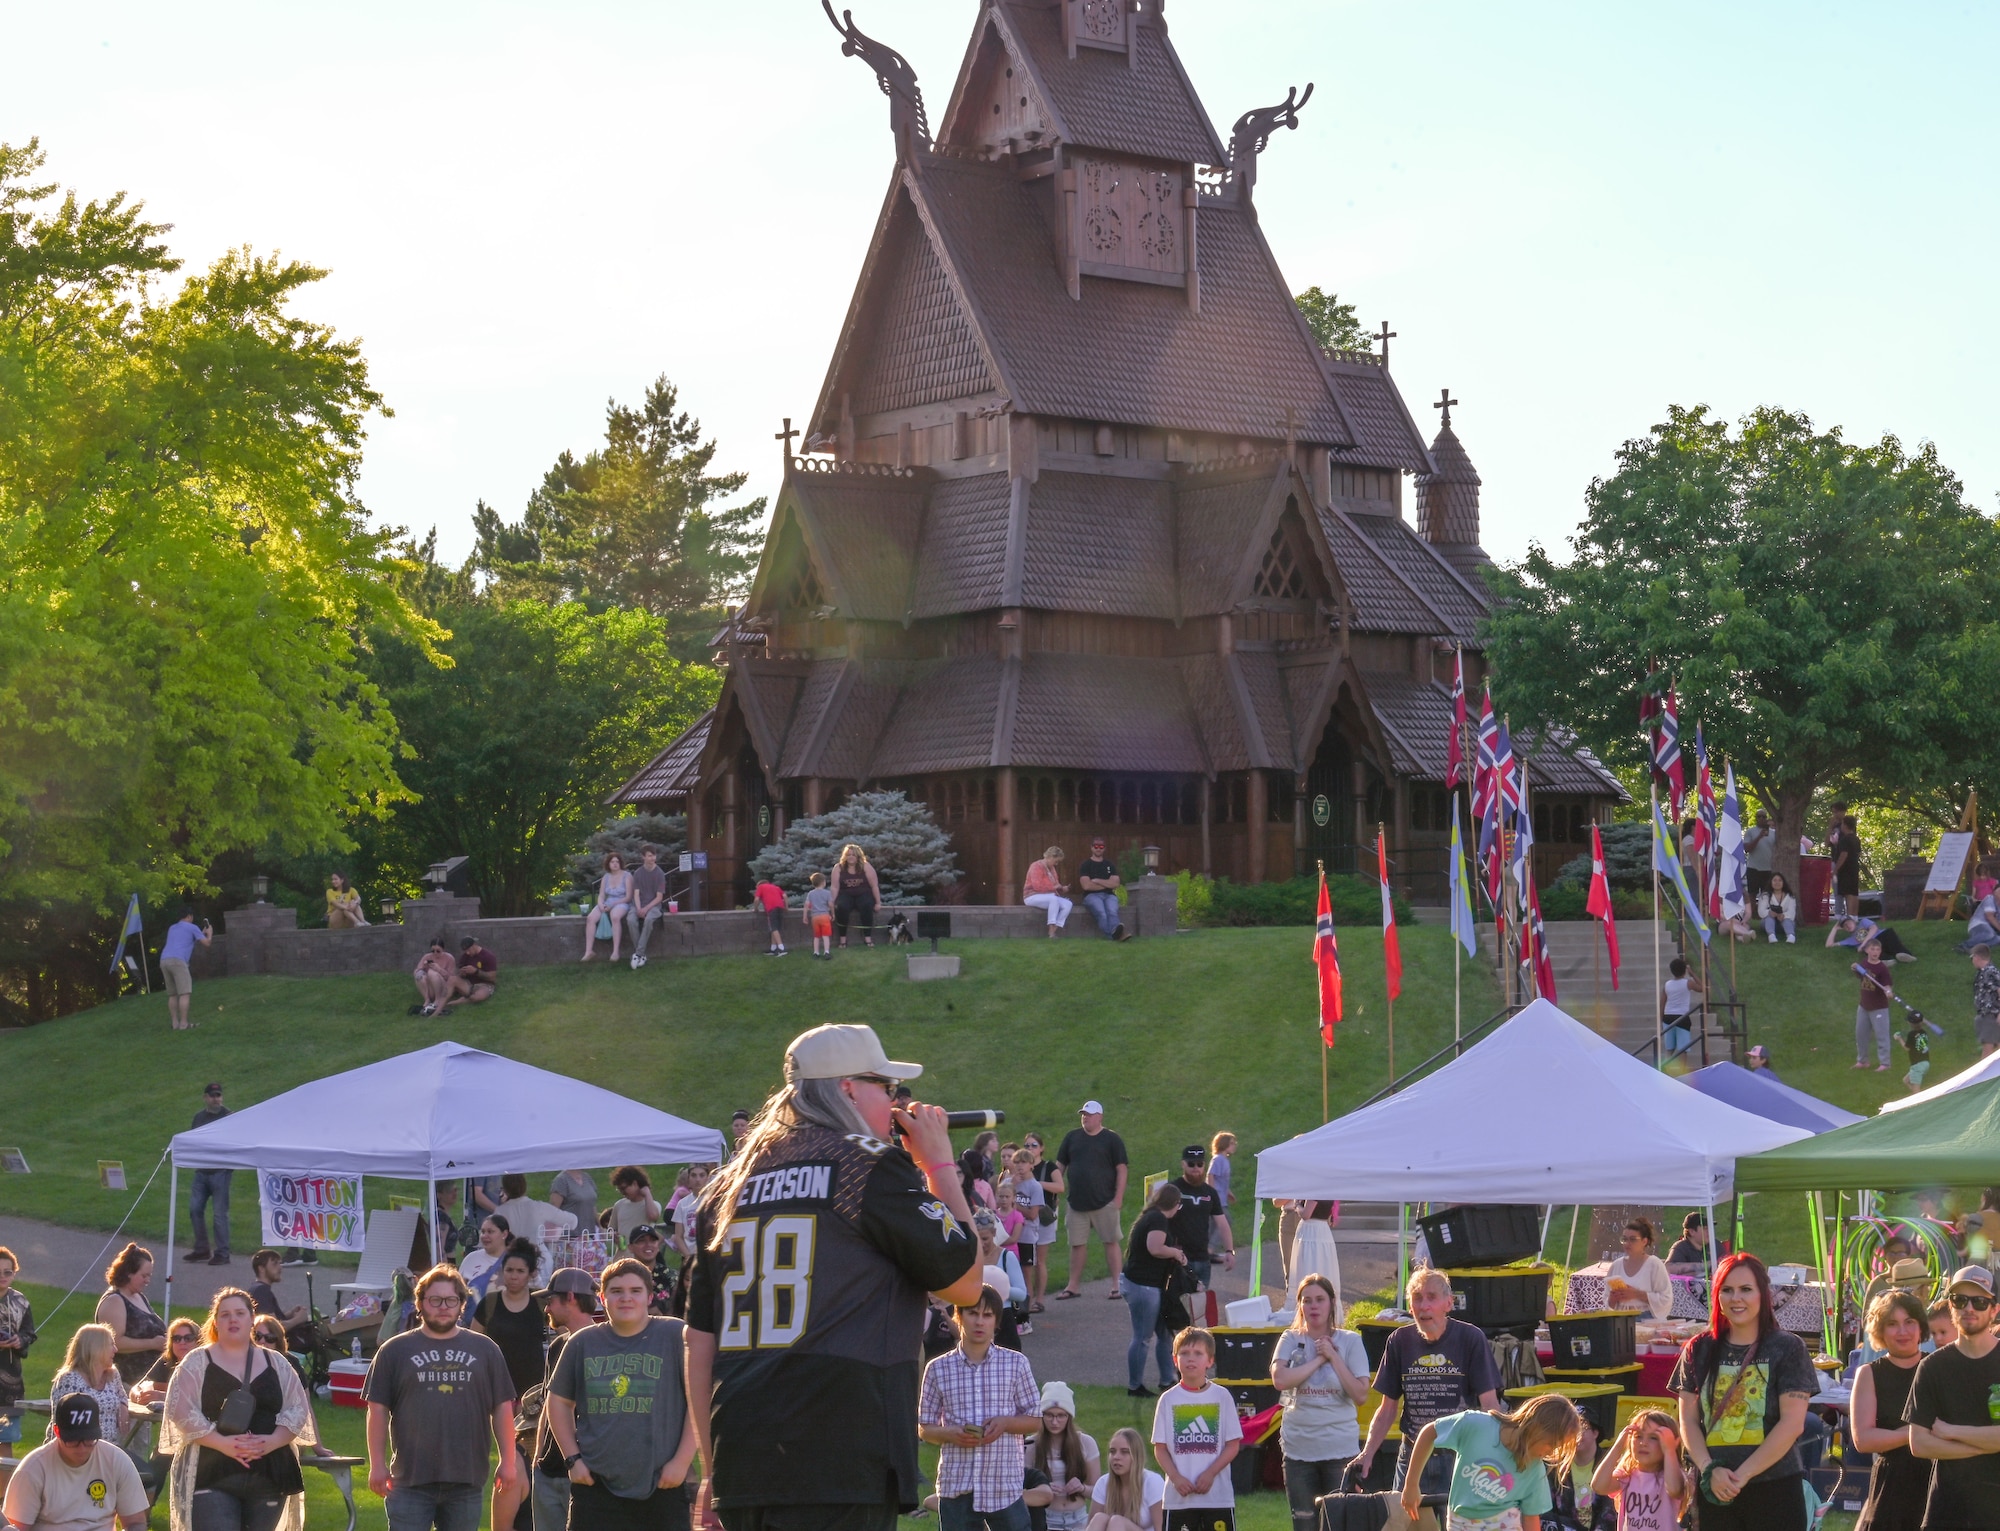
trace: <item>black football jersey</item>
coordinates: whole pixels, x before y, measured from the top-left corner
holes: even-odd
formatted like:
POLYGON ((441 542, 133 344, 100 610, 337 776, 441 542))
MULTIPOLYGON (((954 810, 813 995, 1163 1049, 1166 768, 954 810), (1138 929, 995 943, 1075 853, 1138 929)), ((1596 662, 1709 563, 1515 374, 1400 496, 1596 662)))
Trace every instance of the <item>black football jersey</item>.
POLYGON ((975 1265, 978 1247, 971 1230, 934 1196, 902 1147, 868 1136, 807 1125, 774 1143, 750 1166, 720 1250, 713 1249, 716 1207, 702 1206, 687 1312, 689 1326, 717 1337, 711 1411, 714 1501, 719 1508, 806 1503, 899 1504, 905 1511, 919 1502, 916 1420, 927 1293, 949 1287, 975 1265))

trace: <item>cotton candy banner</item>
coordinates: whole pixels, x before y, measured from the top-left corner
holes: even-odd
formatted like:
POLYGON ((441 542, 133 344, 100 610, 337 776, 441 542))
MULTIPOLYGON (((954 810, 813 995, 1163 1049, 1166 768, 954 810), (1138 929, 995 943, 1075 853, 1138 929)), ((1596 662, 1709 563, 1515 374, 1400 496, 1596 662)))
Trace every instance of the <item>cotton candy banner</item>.
POLYGON ((260 1201, 262 1210, 262 1242, 267 1246, 362 1251, 365 1243, 365 1220, 361 1177, 291 1175, 275 1172, 259 1172, 260 1201))

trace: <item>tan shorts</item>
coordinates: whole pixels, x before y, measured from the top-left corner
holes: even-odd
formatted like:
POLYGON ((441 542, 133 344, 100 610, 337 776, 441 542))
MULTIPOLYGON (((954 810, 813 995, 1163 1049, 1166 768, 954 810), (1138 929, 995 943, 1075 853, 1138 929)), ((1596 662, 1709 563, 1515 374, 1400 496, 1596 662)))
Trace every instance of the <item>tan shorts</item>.
POLYGON ((186 962, 174 959, 161 959, 161 967, 168 997, 190 996, 192 992, 192 982, 189 968, 186 962))
POLYGON ((1096 1233, 1101 1243, 1108 1247, 1122 1247, 1122 1233, 1117 1206, 1111 1205, 1085 1212, 1065 1202, 1064 1214, 1071 1247, 1087 1246, 1091 1232, 1096 1233))

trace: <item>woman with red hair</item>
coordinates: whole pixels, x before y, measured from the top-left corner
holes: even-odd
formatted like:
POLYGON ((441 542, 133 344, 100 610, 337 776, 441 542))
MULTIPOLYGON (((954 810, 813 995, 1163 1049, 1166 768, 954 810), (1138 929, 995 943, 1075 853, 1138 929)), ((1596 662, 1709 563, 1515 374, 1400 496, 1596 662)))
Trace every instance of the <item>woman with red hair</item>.
POLYGON ((1676 1366, 1669 1388, 1678 1396, 1682 1439, 1697 1471, 1704 1531, 1807 1531, 1808 1520, 1798 1444, 1816 1382, 1809 1354, 1801 1340, 1777 1327, 1767 1270, 1755 1255, 1739 1252, 1720 1262, 1712 1293, 1710 1330, 1690 1340, 1676 1366))

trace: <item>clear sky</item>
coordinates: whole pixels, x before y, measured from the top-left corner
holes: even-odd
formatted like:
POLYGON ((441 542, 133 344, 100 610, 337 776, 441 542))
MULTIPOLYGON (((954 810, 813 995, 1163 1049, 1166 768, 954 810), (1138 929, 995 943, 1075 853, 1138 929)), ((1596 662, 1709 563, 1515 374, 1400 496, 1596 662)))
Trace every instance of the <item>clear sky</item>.
MULTIPOLYGON (((1172 35, 1218 127, 1310 80, 1318 87, 1297 132, 1281 134, 1261 164, 1257 195, 1267 233, 1294 291, 1317 282, 1393 325, 1393 370, 1428 432, 1441 385, 1460 401, 1454 421, 1484 479, 1485 545, 1503 559, 1569 534, 1587 484, 1673 403, 1705 402, 1732 417, 1761 402, 1799 409, 1858 438, 1931 439, 1989 513, 2000 487, 1989 373, 2000 339, 1994 284, 1997 7, 1913 4, 1565 6, 1166 0, 1172 35)), ((607 398, 631 401, 664 372, 756 494, 776 487, 778 420, 810 411, 892 166, 886 102, 810 0, 275 4, 105 1, 11 8, 0 140, 42 139, 52 176, 90 196, 123 189, 143 198, 191 265, 243 243, 331 268, 300 309, 358 337, 396 416, 373 426, 361 493, 377 516, 466 551, 477 498, 513 516, 556 453, 596 443, 607 398)), ((976 12, 975 0, 855 0, 856 22, 912 59, 939 119, 976 12)))

